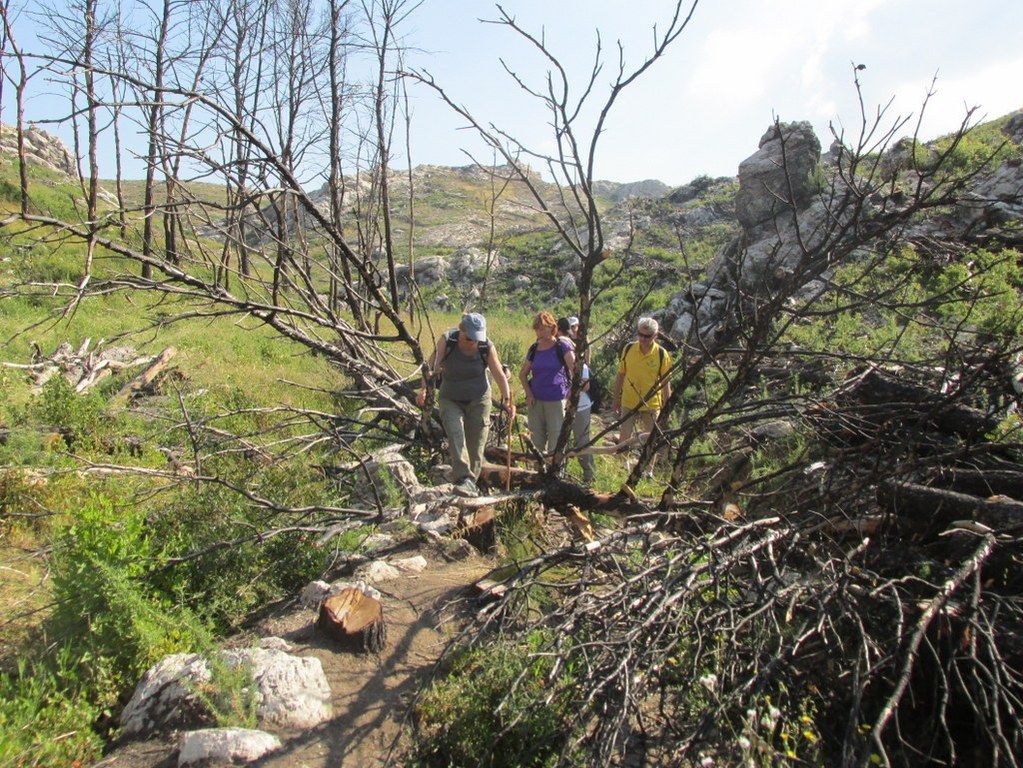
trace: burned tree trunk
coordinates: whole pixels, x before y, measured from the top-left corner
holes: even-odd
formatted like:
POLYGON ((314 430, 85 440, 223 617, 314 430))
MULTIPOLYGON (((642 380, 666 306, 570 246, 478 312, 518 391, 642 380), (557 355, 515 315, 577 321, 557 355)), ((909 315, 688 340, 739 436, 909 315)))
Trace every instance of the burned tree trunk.
POLYGON ((980 410, 963 404, 953 395, 943 395, 927 388, 895 377, 876 368, 871 368, 854 381, 847 391, 847 395, 865 405, 878 407, 877 416, 879 425, 896 420, 904 424, 913 421, 921 425, 926 425, 943 433, 968 439, 975 438, 988 432, 998 423, 996 418, 980 410))
POLYGON ((1023 469, 970 469, 969 468, 943 468, 939 471, 937 481, 945 487, 958 492, 987 497, 997 495, 1008 496, 1018 500, 1023 499, 1023 469))
POLYGON ((878 487, 878 497, 882 506, 903 518, 914 520, 927 527, 945 528, 952 523, 965 520, 977 522, 998 531, 1017 530, 1023 527, 1023 503, 1006 497, 995 496, 987 498, 911 483, 889 481, 878 487))

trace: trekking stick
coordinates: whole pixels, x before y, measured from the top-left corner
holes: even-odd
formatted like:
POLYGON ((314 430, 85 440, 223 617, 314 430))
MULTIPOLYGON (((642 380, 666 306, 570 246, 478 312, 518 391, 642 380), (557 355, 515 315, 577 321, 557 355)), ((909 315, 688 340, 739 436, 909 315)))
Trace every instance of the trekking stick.
MULTIPOLYGON (((507 455, 505 485, 505 491, 510 493, 511 477, 512 449, 512 432, 513 422, 517 418, 517 414, 513 415, 509 409, 508 415, 506 441, 507 455)), ((509 393, 511 391, 509 386, 509 393)))

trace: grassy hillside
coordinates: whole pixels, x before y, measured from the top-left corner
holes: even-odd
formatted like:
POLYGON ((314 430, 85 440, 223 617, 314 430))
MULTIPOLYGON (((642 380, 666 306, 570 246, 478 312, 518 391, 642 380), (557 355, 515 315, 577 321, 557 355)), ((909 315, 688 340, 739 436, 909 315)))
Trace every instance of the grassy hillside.
MULTIPOLYGON (((829 745, 864 739, 899 673, 889 649, 905 648, 921 605, 944 605, 947 585, 970 586, 971 611, 987 605, 1018 615, 1018 540, 998 539, 998 579, 964 578, 973 550, 883 508, 885 484, 926 486, 949 470, 975 469, 996 454, 1001 467, 1018 461, 1020 417, 1007 409, 1004 370, 1020 353, 1023 258, 997 243, 953 243, 939 253, 914 242, 886 242, 830 270, 827 295, 794 295, 740 319, 751 331, 721 349, 676 356, 677 407, 665 425, 676 464, 622 492, 652 499, 634 519, 594 519, 608 529, 631 526, 605 550, 577 552, 539 523, 550 513, 516 499, 500 529, 515 592, 501 616, 504 643, 457 655, 420 705, 425 764, 475 763, 516 724, 513 746, 554 761, 561 736, 606 720, 585 707, 628 706, 631 693, 607 685, 624 679, 646 687, 646 710, 669 742, 701 732, 724 762, 767 765, 783 760, 827 765, 829 745), (981 434, 935 434, 933 412, 916 413, 904 392, 859 404, 855 389, 864 370, 906 376, 899 383, 936 396, 926 404, 989 417, 981 434), (855 664, 871 681, 869 693, 846 674, 855 664)), ((439 458, 411 421, 381 421, 369 398, 323 356, 270 330, 264 308, 228 315, 204 296, 134 290, 136 263, 104 251, 91 263, 90 285, 104 290, 76 303, 88 253, 58 230, 43 240, 25 224, 8 224, 0 234, 0 361, 0 435, 0 593, 11 608, 0 624, 0 765, 66 764, 95 761, 125 697, 146 667, 168 652, 208 651, 260 609, 346 562, 389 511, 405 509, 399 487, 382 481, 371 500, 357 492, 362 473, 346 462, 384 443, 408 442, 408 457, 422 476, 439 458), (133 401, 117 397, 139 368, 122 369, 79 393, 71 370, 42 382, 36 377, 61 344, 84 348, 92 354, 124 344, 148 356, 176 347, 170 371, 133 401)), ((494 249, 501 265, 482 286, 477 272, 426 287, 411 327, 428 352, 437 334, 453 326, 465 301, 487 313, 491 336, 515 373, 533 336, 529 320, 538 309, 575 314, 578 297, 558 291, 574 257, 514 184, 497 195, 488 176, 466 169, 418 169, 417 257, 494 249)), ((605 209, 607 256, 595 275, 594 334, 610 334, 594 351, 593 366, 608 383, 634 313, 660 307, 733 237, 734 179, 698 179, 664 197, 605 209)), ((416 378, 408 348, 387 339, 397 321, 379 314, 355 330, 340 310, 330 323, 301 317, 313 340, 334 343, 336 358, 374 342, 375 362, 394 369, 388 393, 416 378)), ((80 191, 61 177, 32 168, 33 211, 77 220, 80 191)), ((235 279, 230 290, 262 297, 292 253, 269 246, 250 283, 235 279)), ((1001 135, 987 126, 957 146, 952 160, 968 173, 1001 135)), ((630 476, 625 456, 600 456, 596 491, 618 491, 630 476)), ((219 240, 197 242, 189 268, 204 281, 215 279, 219 240)), ((330 271, 318 272, 296 315, 311 306, 329 313, 330 271)), ((12 211, 18 203, 16 169, 0 165, 0 205, 12 211)), ((408 208, 395 184, 396 242, 409 230, 408 208)), ((190 192, 222 201, 222 189, 196 184, 190 192)), ((983 641, 988 614, 978 613, 970 635, 983 641)), ((324 244, 311 232, 309 258, 319 258, 324 244)), ((217 720, 239 723, 244 713, 224 711, 217 720)), ((947 634, 927 649, 938 660, 947 634)), ((345 221, 353 240, 367 233, 345 221)), ((137 181, 124 192, 138 202, 137 181)))

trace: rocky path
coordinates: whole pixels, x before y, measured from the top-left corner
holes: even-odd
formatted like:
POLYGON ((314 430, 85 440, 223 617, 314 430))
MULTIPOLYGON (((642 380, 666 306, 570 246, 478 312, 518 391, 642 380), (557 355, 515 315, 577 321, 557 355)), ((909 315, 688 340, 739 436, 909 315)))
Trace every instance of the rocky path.
MULTIPOLYGON (((446 562, 433 553, 427 570, 374 585, 381 593, 387 629, 386 648, 379 654, 354 654, 336 650, 331 641, 314 629, 316 614, 312 609, 296 607, 263 620, 250 636, 235 642, 257 642, 259 637, 279 636, 292 645, 291 653, 301 656, 313 655, 320 660, 331 688, 334 717, 325 724, 303 733, 279 734, 284 748, 251 765, 296 768, 371 768, 385 765, 388 757, 402 748, 403 723, 409 702, 447 645, 473 610, 470 587, 494 565, 479 555, 459 562, 446 562)), ((177 765, 177 742, 173 738, 123 745, 97 764, 94 768, 171 768, 177 765)))

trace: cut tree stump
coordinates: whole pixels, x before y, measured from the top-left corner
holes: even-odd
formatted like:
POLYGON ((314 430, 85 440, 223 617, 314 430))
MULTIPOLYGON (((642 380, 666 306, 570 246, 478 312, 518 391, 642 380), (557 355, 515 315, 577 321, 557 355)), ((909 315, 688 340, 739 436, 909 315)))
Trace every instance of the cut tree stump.
POLYGON ((459 524, 452 533, 452 538, 462 538, 481 553, 488 553, 494 550, 497 544, 496 526, 497 512, 493 507, 486 507, 464 515, 460 520, 459 524))
POLYGON ((345 649, 350 650, 377 653, 384 649, 386 638, 386 631, 381 603, 356 587, 348 587, 328 597, 321 603, 316 624, 317 628, 336 641, 345 649))

